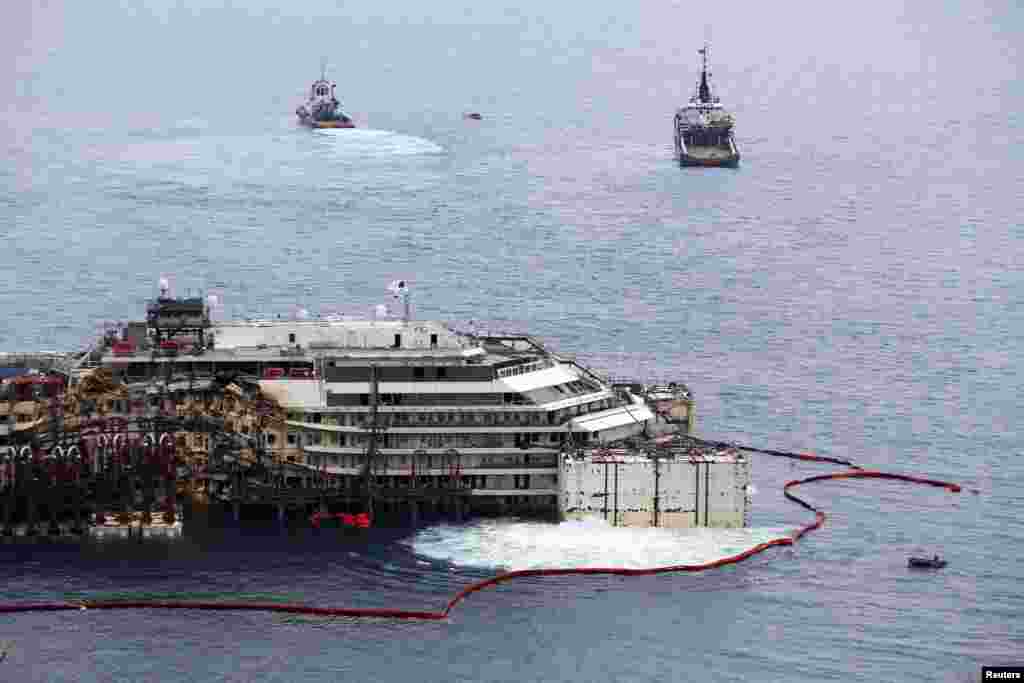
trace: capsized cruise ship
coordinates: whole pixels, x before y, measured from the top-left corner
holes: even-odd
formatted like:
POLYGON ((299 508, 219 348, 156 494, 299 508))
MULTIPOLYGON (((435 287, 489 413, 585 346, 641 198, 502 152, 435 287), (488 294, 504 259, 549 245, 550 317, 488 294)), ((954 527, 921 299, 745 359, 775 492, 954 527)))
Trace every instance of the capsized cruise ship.
POLYGON ((466 494, 470 512, 559 514, 559 455, 566 448, 609 442, 665 428, 666 420, 692 428, 692 402, 683 384, 654 393, 649 403, 637 386, 613 382, 570 358, 553 353, 530 335, 485 333, 458 329, 445 323, 410 319, 409 288, 401 281, 391 285, 404 310, 400 317, 213 321, 205 298, 172 298, 165 287, 147 309, 147 321, 127 324, 120 339, 97 354, 98 365, 111 369, 122 382, 226 375, 257 382, 263 395, 273 398, 288 414, 282 426, 267 426, 259 437, 278 462, 329 478, 332 487, 347 488, 371 475, 377 488, 393 489, 411 485, 445 487, 456 483, 466 494))

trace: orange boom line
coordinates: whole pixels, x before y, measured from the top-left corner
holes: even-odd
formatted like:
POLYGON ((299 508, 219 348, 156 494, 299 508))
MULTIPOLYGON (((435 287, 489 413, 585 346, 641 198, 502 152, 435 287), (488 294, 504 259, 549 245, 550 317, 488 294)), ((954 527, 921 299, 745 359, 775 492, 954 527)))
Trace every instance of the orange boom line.
MULTIPOLYGON (((815 513, 815 519, 795 530, 790 535, 759 544, 739 554, 700 564, 674 565, 639 569, 592 567, 517 570, 500 574, 465 587, 450 600, 443 611, 422 611, 385 608, 369 608, 319 607, 306 605, 250 602, 212 602, 161 600, 118 600, 100 601, 86 600, 75 603, 47 603, 0 605, 0 614, 93 609, 179 609, 217 611, 258 611, 332 617, 368 617, 419 620, 444 620, 459 603, 471 594, 489 587, 519 578, 545 576, 596 575, 643 576, 668 573, 700 572, 742 562, 775 546, 792 545, 810 531, 820 528, 826 520, 825 513, 792 493, 790 489, 812 482, 859 478, 892 480, 944 488, 953 493, 960 493, 961 486, 954 483, 908 475, 861 469, 847 461, 838 461, 856 468, 836 473, 817 475, 787 482, 783 488, 784 497, 815 513)), ((746 449, 774 456, 836 464, 837 459, 805 454, 746 449)))

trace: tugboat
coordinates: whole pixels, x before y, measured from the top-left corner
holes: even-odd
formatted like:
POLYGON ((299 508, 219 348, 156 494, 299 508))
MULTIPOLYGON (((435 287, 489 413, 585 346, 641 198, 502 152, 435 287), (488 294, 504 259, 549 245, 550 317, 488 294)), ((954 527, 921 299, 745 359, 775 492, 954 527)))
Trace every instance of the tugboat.
POLYGON ((712 94, 707 66, 708 48, 706 44, 698 53, 702 56, 702 69, 696 92, 687 105, 678 109, 674 118, 674 134, 676 155, 683 166, 737 167, 740 159, 732 131, 734 122, 732 114, 725 110, 718 97, 712 94))
POLYGON ((313 82, 310 89, 310 95, 308 101, 297 108, 296 113, 301 124, 314 128, 356 128, 351 118, 340 109, 340 102, 335 96, 336 85, 327 81, 325 77, 325 64, 322 68, 321 78, 313 82))

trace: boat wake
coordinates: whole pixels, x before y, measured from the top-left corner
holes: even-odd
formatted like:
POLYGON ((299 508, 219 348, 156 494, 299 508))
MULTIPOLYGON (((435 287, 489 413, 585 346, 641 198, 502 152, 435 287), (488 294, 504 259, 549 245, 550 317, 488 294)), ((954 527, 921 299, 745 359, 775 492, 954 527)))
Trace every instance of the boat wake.
POLYGON ((541 523, 512 520, 486 520, 464 525, 440 525, 423 529, 405 543, 418 555, 463 566, 497 569, 505 571, 564 568, 587 566, 633 569, 683 564, 700 564, 739 554, 760 544, 786 536, 787 530, 782 528, 710 529, 681 529, 613 527, 602 520, 568 521, 559 524, 541 523))
POLYGON ((312 132, 317 136, 330 139, 333 147, 338 154, 350 157, 372 157, 405 156, 439 154, 444 152, 443 148, 428 140, 391 131, 355 128, 357 129, 319 129, 312 132))

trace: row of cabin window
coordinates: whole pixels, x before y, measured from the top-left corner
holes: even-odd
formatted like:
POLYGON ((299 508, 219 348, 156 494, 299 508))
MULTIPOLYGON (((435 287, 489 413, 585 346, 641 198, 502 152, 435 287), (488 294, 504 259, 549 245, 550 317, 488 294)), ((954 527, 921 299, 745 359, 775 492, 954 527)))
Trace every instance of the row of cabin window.
MULTIPOLYGON (((402 338, 401 334, 394 334, 393 348, 400 348, 402 345, 402 338)), ((438 344, 438 336, 435 332, 430 335, 430 344, 431 348, 435 348, 438 344)), ((289 333, 289 344, 296 344, 296 333, 289 333)))
MULTIPOLYGON (((394 488, 405 487, 408 482, 408 477, 398 476, 376 476, 375 481, 380 488, 394 488)), ((465 487, 475 489, 487 489, 487 476, 467 476, 461 477, 461 482, 465 487)), ((448 478, 446 476, 420 476, 418 485, 425 488, 437 488, 448 478)), ((336 480, 328 482, 338 489, 349 484, 347 480, 336 480)), ((309 461, 310 465, 316 467, 323 466, 322 462, 309 461)), ((493 487, 501 489, 501 485, 493 487)), ((524 503, 526 497, 516 497, 523 498, 524 503)))
MULTIPOLYGON (((522 413, 484 412, 466 413, 444 412, 418 412, 414 413, 386 413, 378 414, 378 424, 382 426, 449 425, 540 425, 552 424, 550 417, 554 414, 536 413, 522 413)), ((308 421, 314 424, 325 424, 329 426, 364 426, 369 419, 369 414, 340 414, 335 417, 318 413, 304 416, 299 412, 288 417, 294 421, 308 421)))
MULTIPOLYGON (((449 393, 427 394, 408 394, 381 394, 380 404, 387 405, 430 406, 439 406, 443 405, 462 406, 469 404, 484 406, 496 406, 504 404, 503 394, 465 394, 449 393)), ((327 405, 332 407, 353 406, 370 406, 370 394, 340 394, 328 392, 327 397, 327 405)))
MULTIPOLYGON (((409 435, 387 434, 381 435, 380 447, 385 448, 522 448, 543 443, 556 444, 565 441, 565 434, 562 432, 548 433, 546 439, 542 433, 522 434, 499 434, 409 435)), ((367 434, 352 435, 316 432, 288 432, 287 437, 287 444, 293 447, 326 445, 336 447, 347 447, 364 446, 367 442, 367 434)), ((277 436, 269 432, 266 436, 268 446, 276 446, 277 436)))
MULTIPOLYGON (((561 424, 565 419, 614 407, 616 403, 616 399, 608 398, 548 413, 536 412, 524 413, 502 412, 434 412, 412 413, 386 413, 378 414, 378 423, 382 426, 410 426, 430 424, 435 425, 544 425, 561 424)), ((341 426, 364 426, 370 416, 365 413, 340 413, 334 416, 317 413, 304 414, 297 412, 293 412, 288 415, 289 420, 341 426)))
MULTIPOLYGON (((381 382, 466 382, 491 382, 494 378, 493 369, 486 366, 433 364, 431 365, 407 365, 381 366, 376 369, 376 379, 381 382)), ((356 366, 341 364, 336 360, 329 359, 325 361, 324 376, 327 382, 369 382, 372 378, 372 368, 364 365, 356 366)))
MULTIPOLYGON (((550 413, 403 413, 378 415, 378 426, 383 427, 447 426, 549 426, 558 425, 572 417, 611 407, 615 404, 611 398, 589 404, 550 413)), ((329 426, 343 426, 366 427, 369 418, 369 414, 340 414, 336 416, 327 416, 326 421, 321 413, 316 413, 306 416, 300 413, 294 413, 288 416, 290 420, 302 422, 308 420, 314 424, 325 424, 329 426)), ((244 426, 239 431, 246 432, 248 427, 244 426)))
MULTIPOLYGON (((531 405, 528 399, 521 395, 513 394, 459 394, 453 393, 423 394, 408 393, 404 394, 379 394, 378 406, 464 406, 470 404, 480 406, 524 405, 531 405)), ((327 405, 333 407, 360 406, 369 406, 371 402, 370 394, 349 394, 327 393, 327 405)), ((604 399, 582 405, 592 406, 596 404, 601 404, 611 407, 616 403, 611 399, 604 399)), ((591 407, 584 412, 591 412, 595 409, 591 407)))
MULTIPOLYGON (((512 458, 505 456, 485 456, 479 457, 479 463, 468 462, 464 459, 457 464, 464 468, 479 466, 504 466, 509 468, 522 467, 546 467, 555 465, 554 461, 547 457, 534 455, 532 462, 530 454, 520 457, 512 458)), ((312 465, 327 465, 352 468, 359 467, 363 461, 363 457, 354 455, 337 455, 305 454, 305 460, 312 465)), ((419 457, 416 462, 417 467, 429 469, 443 468, 453 464, 445 455, 428 455, 419 457)), ((392 456, 389 460, 389 467, 408 467, 412 465, 413 457, 406 455, 392 456)), ((549 477, 553 479, 558 475, 534 475, 541 477, 549 477)))

